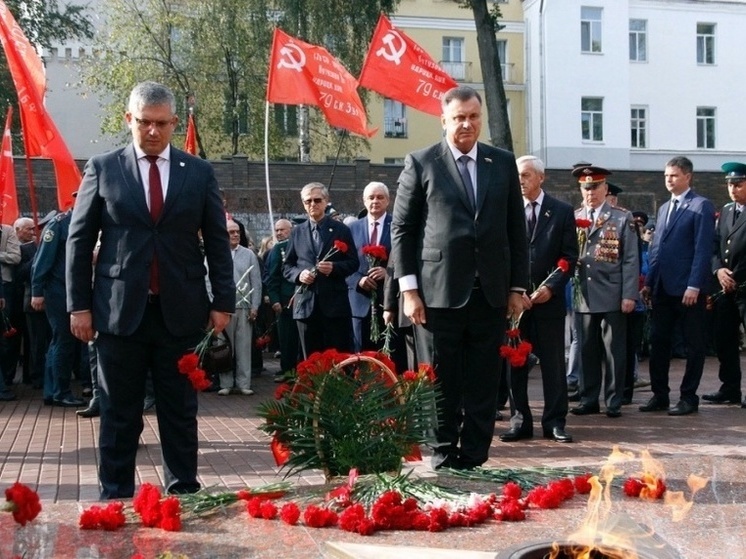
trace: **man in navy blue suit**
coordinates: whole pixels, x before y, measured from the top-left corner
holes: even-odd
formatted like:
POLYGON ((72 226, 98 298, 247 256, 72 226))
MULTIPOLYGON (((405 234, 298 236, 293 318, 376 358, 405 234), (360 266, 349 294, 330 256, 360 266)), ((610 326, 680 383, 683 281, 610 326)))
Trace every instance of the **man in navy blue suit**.
POLYGON ((224 210, 211 164, 169 145, 177 121, 175 96, 166 86, 145 81, 132 89, 125 118, 134 139, 130 145, 88 160, 71 221, 67 244, 67 303, 73 335, 87 343, 95 338, 98 355, 101 423, 99 440, 101 499, 129 498, 134 494, 136 452, 141 431, 146 376, 152 376, 163 458, 166 490, 170 493, 188 493, 198 491, 197 470, 198 445, 197 396, 187 377, 179 372, 176 362, 203 337, 205 328, 220 332, 226 327, 235 309, 236 292, 224 210), (214 299, 209 301, 205 281, 206 271, 200 245, 201 235, 214 299), (93 254, 100 231, 101 235, 94 277, 93 254))
POLYGON ((390 199, 388 188, 382 182, 370 182, 363 191, 363 200, 366 210, 366 215, 350 224, 350 230, 357 249, 360 263, 358 270, 347 278, 349 301, 352 308, 354 344, 355 351, 381 349, 384 339, 371 340, 371 328, 373 320, 378 323, 379 332, 383 332, 383 285, 386 274, 386 260, 372 267, 363 251, 364 247, 372 245, 380 245, 386 249, 386 255, 390 254, 391 246, 390 226, 392 218, 387 212, 390 199), (376 293, 375 313, 372 312, 372 294, 376 293))
POLYGON ((301 199, 309 219, 292 230, 283 269, 285 279, 297 286, 292 302, 293 316, 297 324, 302 351, 305 359, 314 352, 332 348, 342 352, 351 352, 353 348, 351 312, 345 279, 359 267, 357 250, 348 227, 325 213, 329 196, 325 185, 313 181, 301 189, 301 199), (335 242, 340 242, 343 250, 334 250, 335 242))
POLYGON ((698 411, 699 398, 696 393, 702 376, 706 353, 705 318, 705 300, 711 281, 711 263, 715 226, 715 211, 712 202, 691 190, 693 164, 687 157, 675 157, 668 162, 665 169, 665 184, 672 197, 658 211, 656 232, 649 254, 649 269, 641 295, 652 307, 651 313, 652 325, 649 369, 653 396, 639 411, 647 412, 667 410, 669 415, 686 415, 698 411), (676 322, 680 323, 688 350, 684 376, 680 386, 680 399, 676 405, 669 407, 669 370, 672 351, 672 336, 676 322))

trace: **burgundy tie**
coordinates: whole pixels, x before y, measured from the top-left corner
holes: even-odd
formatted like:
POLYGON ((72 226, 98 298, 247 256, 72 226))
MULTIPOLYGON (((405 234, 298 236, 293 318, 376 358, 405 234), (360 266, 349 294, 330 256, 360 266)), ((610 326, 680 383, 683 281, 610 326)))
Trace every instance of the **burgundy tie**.
MULTIPOLYGON (((150 215, 155 224, 161 213, 163 205, 163 194, 160 173, 157 164, 159 157, 154 155, 147 155, 146 157, 150 164, 149 171, 149 189, 150 215)), ((150 269, 150 277, 149 288, 151 293, 155 294, 159 294, 159 274, 157 257, 157 253, 154 252, 153 259, 150 269)))
POLYGON ((373 227, 370 238, 370 245, 377 245, 378 241, 378 223, 379 222, 375 221, 373 223, 373 227))

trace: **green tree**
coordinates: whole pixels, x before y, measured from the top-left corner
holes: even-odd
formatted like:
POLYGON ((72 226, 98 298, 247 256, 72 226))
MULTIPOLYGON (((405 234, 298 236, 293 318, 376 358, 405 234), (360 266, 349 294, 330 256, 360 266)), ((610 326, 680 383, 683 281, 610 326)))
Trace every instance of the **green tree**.
MULTIPOLYGON (((107 25, 96 35, 96 49, 100 54, 84 68, 85 83, 110 100, 103 129, 111 134, 122 130, 122 113, 127 94, 135 83, 144 79, 158 80, 172 87, 184 99, 194 94, 201 139, 209 156, 243 153, 255 157, 263 157, 267 66, 273 28, 277 26, 290 34, 312 43, 325 45, 355 75, 359 70, 379 13, 393 11, 399 0, 369 0, 352 2, 337 0, 206 0, 199 2, 184 0, 106 0, 103 15, 107 25)), ((297 152, 297 139, 279 124, 295 117, 296 111, 274 106, 269 125, 270 158, 294 157, 297 152)), ((326 125, 321 115, 313 110, 310 122, 316 160, 336 152, 340 135, 326 125)), ((342 157, 356 155, 356 140, 345 142, 342 157)), ((186 117, 186 101, 180 116, 186 117)))
MULTIPOLYGON (((5 0, 5 4, 23 30, 30 42, 43 47, 50 47, 54 42, 69 39, 90 39, 93 34, 93 29, 86 15, 86 6, 74 5, 66 5, 61 8, 56 0, 51 0, 31 2, 20 0, 5 0)), ((0 98, 3 102, 3 106, 12 105, 17 105, 17 96, 4 53, 0 57, 0 98)))

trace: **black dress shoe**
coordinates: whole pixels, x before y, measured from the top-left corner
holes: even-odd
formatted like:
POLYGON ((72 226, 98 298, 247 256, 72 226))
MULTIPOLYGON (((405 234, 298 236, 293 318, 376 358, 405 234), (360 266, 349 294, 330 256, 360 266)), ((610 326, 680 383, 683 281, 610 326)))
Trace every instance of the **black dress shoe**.
POLYGON ((639 407, 639 411, 644 412, 660 411, 664 411, 668 409, 670 404, 668 399, 663 399, 657 396, 653 396, 647 403, 639 407))
POLYGON ((98 417, 100 414, 99 405, 90 406, 86 408, 81 410, 76 410, 76 415, 83 418, 89 418, 98 417))
POLYGON ((533 437, 533 433, 529 431, 524 431, 517 429, 512 428, 507 431, 499 435, 499 439, 503 442, 515 442, 524 439, 529 439, 533 437))
POLYGON ((608 408, 606 412, 607 417, 612 418, 618 418, 622 416, 622 413, 620 408, 608 408))
POLYGON ((8 390, 5 391, 1 392, 0 393, 0 401, 12 401, 16 400, 16 396, 15 395, 12 391, 8 390))
POLYGON ((554 427, 551 431, 544 431, 544 438, 551 439, 557 442, 565 443, 569 443, 573 441, 573 437, 569 434, 562 428, 558 427, 554 427))
POLYGON ((582 404, 570 410, 574 415, 587 415, 596 414, 600 413, 600 407, 597 405, 588 405, 582 404))
POLYGON ((687 415, 694 413, 698 411, 698 406, 684 400, 681 400, 674 406, 668 409, 668 415, 675 416, 687 415))
POLYGON ((62 399, 53 399, 53 406, 64 407, 81 407, 87 404, 84 400, 72 396, 68 396, 62 399))
POLYGON ((54 405, 54 400, 51 398, 44 398, 43 402, 45 406, 50 406, 54 405))
POLYGON ((741 403, 741 392, 724 392, 719 390, 715 392, 703 395, 701 399, 714 404, 719 404, 730 403, 737 404, 741 403))

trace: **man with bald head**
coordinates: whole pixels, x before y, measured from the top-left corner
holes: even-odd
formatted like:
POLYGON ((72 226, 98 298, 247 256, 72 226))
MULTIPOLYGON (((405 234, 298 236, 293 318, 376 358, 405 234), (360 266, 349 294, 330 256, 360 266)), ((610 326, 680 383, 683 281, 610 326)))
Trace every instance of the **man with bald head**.
POLYGON ((277 321, 277 328, 280 353, 280 370, 275 376, 275 381, 280 382, 286 373, 294 369, 298 362, 299 348, 298 332, 289 305, 295 289, 295 285, 284 278, 282 271, 287 252, 288 243, 293 223, 286 219, 280 219, 275 222, 274 230, 276 241, 267 258, 265 282, 269 299, 277 321))

